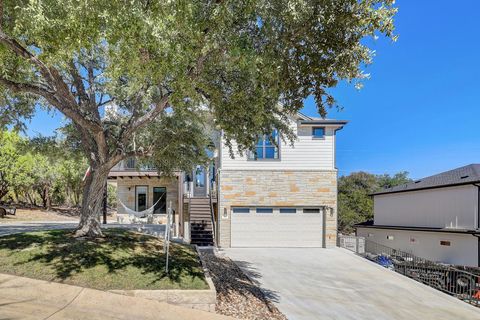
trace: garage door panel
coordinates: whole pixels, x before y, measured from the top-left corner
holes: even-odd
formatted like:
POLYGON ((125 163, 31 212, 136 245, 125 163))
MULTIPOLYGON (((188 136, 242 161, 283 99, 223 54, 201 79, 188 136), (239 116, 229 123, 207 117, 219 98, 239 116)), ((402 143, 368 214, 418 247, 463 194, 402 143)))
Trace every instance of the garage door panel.
POLYGON ((247 214, 238 214, 232 213, 231 227, 232 247, 322 247, 322 214, 281 214, 277 213, 273 214, 257 214, 253 213, 247 214))

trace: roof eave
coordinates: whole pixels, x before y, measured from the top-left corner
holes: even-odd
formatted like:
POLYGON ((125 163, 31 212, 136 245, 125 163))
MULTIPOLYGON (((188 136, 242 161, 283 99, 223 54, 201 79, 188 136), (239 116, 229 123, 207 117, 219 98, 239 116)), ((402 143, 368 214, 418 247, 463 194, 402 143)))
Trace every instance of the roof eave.
POLYGON ((309 125, 326 125, 339 126, 343 126, 347 124, 349 122, 345 120, 302 120, 301 119, 300 124, 309 125))
POLYGON ((417 227, 399 226, 377 225, 373 225, 363 224, 359 223, 352 226, 355 228, 369 228, 373 229, 394 230, 416 231, 431 232, 456 233, 467 234, 480 235, 480 230, 470 229, 459 229, 439 228, 417 227))
POLYGON ((474 185, 478 183, 480 183, 480 180, 474 180, 476 181, 471 181, 459 183, 454 183, 442 185, 432 186, 422 187, 418 188, 401 190, 387 191, 381 191, 374 193, 369 194, 369 196, 372 196, 390 194, 399 193, 416 191, 434 189, 435 189, 458 186, 470 185, 474 185))

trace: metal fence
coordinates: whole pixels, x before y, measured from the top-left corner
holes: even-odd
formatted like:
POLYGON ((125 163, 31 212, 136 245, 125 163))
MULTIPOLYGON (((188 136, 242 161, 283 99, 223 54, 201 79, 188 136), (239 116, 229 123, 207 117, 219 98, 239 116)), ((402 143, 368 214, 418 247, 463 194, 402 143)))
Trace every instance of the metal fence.
POLYGON ((359 254, 364 254, 365 252, 365 237, 347 236, 342 235, 338 237, 338 246, 349 250, 359 254))
POLYGON ((410 253, 388 247, 366 239, 362 237, 339 236, 339 246, 353 251, 360 255, 385 267, 455 297, 478 307, 480 307, 480 268, 475 268, 453 266, 432 261, 418 257, 410 253), (365 243, 364 251, 358 250, 352 250, 352 246, 353 240, 350 238, 356 238, 356 243, 365 243))

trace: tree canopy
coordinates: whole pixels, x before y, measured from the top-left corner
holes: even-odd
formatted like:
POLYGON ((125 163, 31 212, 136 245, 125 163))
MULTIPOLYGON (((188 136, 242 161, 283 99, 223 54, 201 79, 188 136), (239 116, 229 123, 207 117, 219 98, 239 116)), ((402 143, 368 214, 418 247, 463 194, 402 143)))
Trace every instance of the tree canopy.
MULTIPOLYGON (((365 45, 364 38, 382 35, 393 37, 393 17, 396 11, 393 0, 337 0, 333 1, 243 0, 178 1, 122 0, 0 0, 0 113, 2 122, 21 127, 24 119, 32 116, 36 106, 56 109, 70 119, 93 172, 85 186, 84 195, 99 195, 111 166, 130 156, 151 156, 160 171, 182 169, 205 160, 209 143, 207 126, 222 131, 228 146, 234 139, 240 152, 250 148, 259 133, 269 133, 276 127, 284 138, 293 141, 294 136, 287 124, 289 117, 302 108, 304 99, 314 96, 320 114, 325 117, 328 107, 335 106, 335 100, 328 90, 342 80, 357 82, 365 78, 362 67, 372 62, 373 51, 365 45)), ((99 196, 86 196, 83 202, 79 235, 100 233, 99 227, 94 233, 92 227, 101 205, 99 196)))
POLYGON ((27 203, 31 205, 38 205, 39 199, 43 207, 48 209, 52 204, 61 205, 76 206, 80 204, 82 189, 82 180, 87 163, 81 153, 66 146, 66 141, 64 137, 46 138, 38 137, 30 139, 24 138, 14 131, 0 131, 0 201, 6 201, 20 203, 27 203))
POLYGON ((369 195, 382 189, 404 184, 412 181, 408 176, 408 172, 404 171, 391 175, 387 174, 377 175, 365 172, 354 172, 347 176, 340 177, 338 183, 338 206, 339 232, 350 233, 354 231, 353 226, 355 224, 373 219, 373 198, 369 195))

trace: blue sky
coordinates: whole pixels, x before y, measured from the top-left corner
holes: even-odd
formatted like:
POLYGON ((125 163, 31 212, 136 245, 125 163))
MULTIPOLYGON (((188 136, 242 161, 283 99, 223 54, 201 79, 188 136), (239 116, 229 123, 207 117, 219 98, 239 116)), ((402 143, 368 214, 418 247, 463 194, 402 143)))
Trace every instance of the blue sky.
MULTIPOLYGON (((478 82, 480 71, 480 1, 458 1, 453 4, 448 1, 405 1, 397 1, 399 12, 396 17, 396 27, 399 38, 396 43, 380 38, 372 47, 376 52, 374 63, 366 68, 366 73, 371 73, 371 79, 365 82, 364 88, 358 91, 351 86, 341 85, 333 91, 339 103, 344 108, 342 112, 330 111, 328 118, 346 119, 351 122, 337 135, 337 166, 342 175, 361 170, 376 173, 393 173, 405 170, 414 178, 419 178, 471 163, 480 163, 480 88, 478 82)), ((309 115, 314 115, 315 107, 312 101, 307 101, 304 112, 309 115)))
MULTIPOLYGON (((381 38, 371 45, 377 54, 373 64, 364 70, 371 75, 371 79, 365 82, 364 88, 359 91, 348 85, 343 84, 332 90, 344 111, 330 110, 329 118, 345 119, 351 122, 337 135, 337 165, 341 175, 360 170, 376 173, 393 173, 405 170, 415 179, 467 164, 480 162, 480 113, 479 102, 480 92, 477 78, 480 73, 480 31, 479 24, 480 0, 458 1, 453 5, 447 1, 404 1, 396 1, 400 11, 396 17, 396 27, 399 38, 396 43, 381 38)), ((38 112, 28 127, 28 135, 51 134, 62 118, 58 113, 54 119, 44 112, 38 112)), ((307 115, 316 115, 314 102, 308 99, 304 111, 307 115)))

